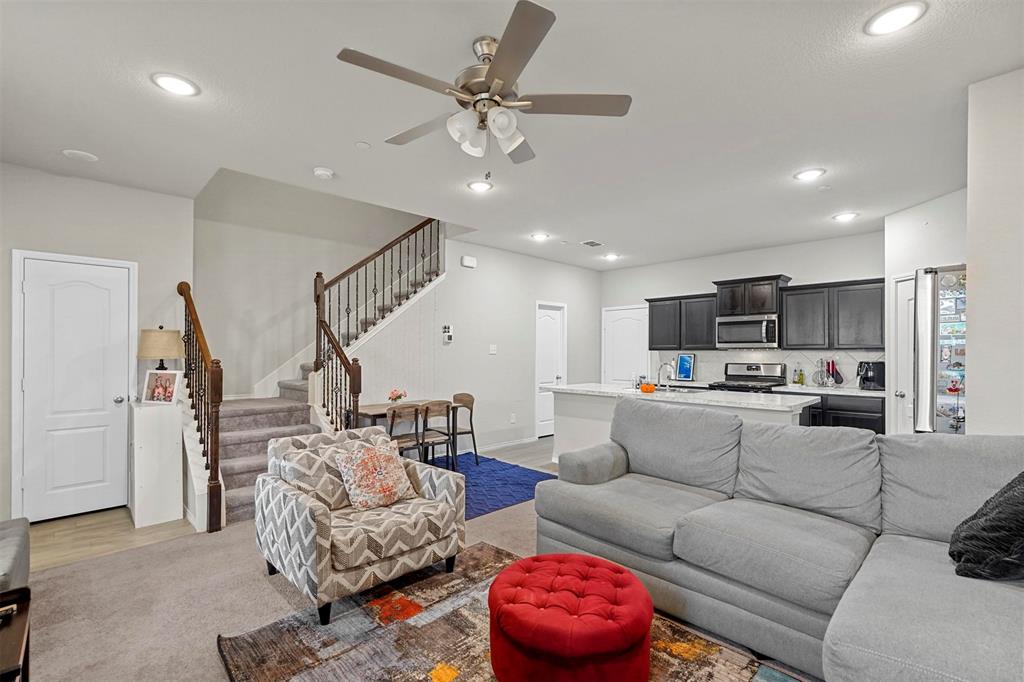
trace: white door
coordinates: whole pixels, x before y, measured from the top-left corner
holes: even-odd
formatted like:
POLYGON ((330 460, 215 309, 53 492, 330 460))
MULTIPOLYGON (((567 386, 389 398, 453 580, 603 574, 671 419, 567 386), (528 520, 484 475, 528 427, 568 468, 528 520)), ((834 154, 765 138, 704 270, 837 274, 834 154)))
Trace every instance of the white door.
POLYGON ((602 312, 602 382, 629 385, 632 378, 641 375, 648 375, 650 352, 648 348, 648 305, 623 308, 606 308, 602 312))
POLYGON ((887 426, 887 433, 913 433, 914 393, 914 364, 915 280, 911 278, 896 281, 895 286, 896 329, 895 334, 895 357, 891 359, 887 368, 887 383, 891 384, 894 407, 891 413, 893 422, 887 426))
POLYGON ((554 395, 544 388, 549 386, 566 384, 567 342, 565 320, 565 307, 560 304, 550 304, 538 303, 536 321, 536 374, 537 386, 535 412, 536 416, 536 432, 538 437, 554 435, 554 395))
POLYGON ((23 349, 24 376, 23 407, 23 512, 30 522, 127 504, 127 470, 130 339, 130 274, 127 268, 27 258, 24 262, 23 349))

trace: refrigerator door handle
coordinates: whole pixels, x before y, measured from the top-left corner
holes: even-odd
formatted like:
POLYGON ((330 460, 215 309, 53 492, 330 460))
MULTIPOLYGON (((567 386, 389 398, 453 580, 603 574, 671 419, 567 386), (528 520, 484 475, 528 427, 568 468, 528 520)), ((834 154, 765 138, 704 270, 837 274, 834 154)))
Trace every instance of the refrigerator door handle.
POLYGON ((913 402, 914 408, 914 431, 930 433, 935 431, 936 421, 936 369, 937 301, 936 296, 937 270, 929 268, 917 270, 915 280, 914 356, 915 357, 914 376, 915 398, 913 402))

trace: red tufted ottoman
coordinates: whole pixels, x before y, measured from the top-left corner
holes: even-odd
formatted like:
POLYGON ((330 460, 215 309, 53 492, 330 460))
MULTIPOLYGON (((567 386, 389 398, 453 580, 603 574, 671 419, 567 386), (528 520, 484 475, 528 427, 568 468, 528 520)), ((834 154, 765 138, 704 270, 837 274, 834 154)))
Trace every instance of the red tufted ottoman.
POLYGON ((650 635, 653 607, 648 591, 630 571, 604 559, 576 554, 547 554, 519 560, 503 570, 495 579, 489 590, 491 665, 499 682, 535 681, 554 682, 573 680, 630 682, 648 679, 650 635))

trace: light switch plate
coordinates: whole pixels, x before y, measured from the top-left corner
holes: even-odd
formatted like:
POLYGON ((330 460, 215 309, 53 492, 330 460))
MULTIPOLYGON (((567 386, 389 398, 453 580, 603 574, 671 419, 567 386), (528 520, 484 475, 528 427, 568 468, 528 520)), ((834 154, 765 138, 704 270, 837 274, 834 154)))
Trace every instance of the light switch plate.
POLYGON ((489 354, 492 355, 496 355, 498 351, 498 348, 496 344, 491 344, 489 347, 489 354))

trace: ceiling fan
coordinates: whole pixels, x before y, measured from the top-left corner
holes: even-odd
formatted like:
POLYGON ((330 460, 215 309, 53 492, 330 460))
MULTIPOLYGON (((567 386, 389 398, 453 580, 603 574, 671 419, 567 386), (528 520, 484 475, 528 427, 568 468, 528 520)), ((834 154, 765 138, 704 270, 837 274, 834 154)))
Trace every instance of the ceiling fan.
POLYGON ((386 140, 388 144, 403 145, 442 128, 471 156, 484 157, 490 132, 501 149, 515 163, 527 162, 535 156, 518 125, 516 111, 528 114, 557 114, 603 116, 625 116, 632 102, 630 95, 582 94, 552 94, 520 95, 517 80, 555 21, 555 13, 527 0, 520 0, 516 5, 500 41, 492 36, 482 36, 473 41, 473 50, 479 62, 460 71, 452 84, 346 47, 338 55, 339 60, 453 97, 464 110, 453 115, 444 114, 400 133, 386 140))

